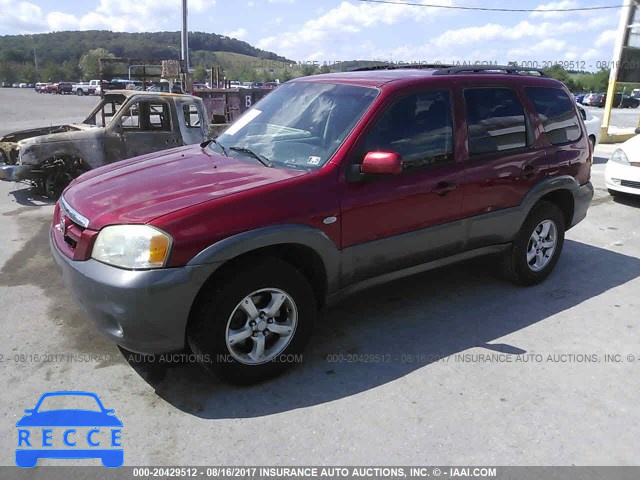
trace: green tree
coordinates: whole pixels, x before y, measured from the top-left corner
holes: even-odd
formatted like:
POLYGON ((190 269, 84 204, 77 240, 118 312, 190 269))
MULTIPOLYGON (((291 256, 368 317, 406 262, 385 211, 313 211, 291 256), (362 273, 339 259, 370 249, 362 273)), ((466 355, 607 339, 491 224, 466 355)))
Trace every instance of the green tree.
POLYGON ((41 80, 48 82, 56 82, 60 80, 62 73, 60 67, 56 64, 52 62, 48 62, 44 67, 41 72, 41 80))
POLYGON ((17 78, 17 72, 15 67, 12 62, 4 61, 0 61, 0 82, 7 82, 12 83, 16 82, 17 78))
POLYGON ((208 77, 207 74, 205 67, 202 65, 197 65, 194 70, 193 75, 193 80, 196 82, 202 82, 206 81, 208 77))
POLYGON ((563 66, 559 64, 553 66, 544 70, 544 71, 549 77, 554 78, 563 82, 571 92, 576 92, 579 88, 571 77, 569 73, 565 70, 563 66))
POLYGON ((21 80, 27 83, 36 83, 38 75, 33 65, 29 64, 24 64, 20 69, 19 76, 21 80))
POLYGON ((94 79, 98 78, 100 74, 99 61, 100 58, 115 58, 115 55, 103 48, 96 48, 85 53, 81 58, 79 63, 79 67, 82 72, 84 79, 94 79))
POLYGON ((302 72, 303 76, 308 76, 318 74, 319 70, 316 65, 310 64, 304 64, 302 68, 302 72))

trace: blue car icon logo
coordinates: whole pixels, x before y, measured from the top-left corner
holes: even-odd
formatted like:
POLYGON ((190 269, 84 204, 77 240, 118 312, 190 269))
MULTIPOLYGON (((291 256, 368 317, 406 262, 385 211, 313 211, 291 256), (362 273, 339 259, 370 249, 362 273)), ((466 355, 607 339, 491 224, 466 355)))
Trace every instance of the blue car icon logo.
POLYGON ((17 422, 18 432, 18 446, 16 450, 16 465, 25 468, 35 467, 40 458, 55 459, 91 459, 100 458, 103 466, 113 468, 122 466, 124 459, 121 437, 123 424, 114 414, 114 410, 105 408, 96 393, 77 391, 59 391, 42 394, 34 409, 25 410, 26 415, 17 422), (59 406, 77 405, 81 408, 52 408, 59 406))

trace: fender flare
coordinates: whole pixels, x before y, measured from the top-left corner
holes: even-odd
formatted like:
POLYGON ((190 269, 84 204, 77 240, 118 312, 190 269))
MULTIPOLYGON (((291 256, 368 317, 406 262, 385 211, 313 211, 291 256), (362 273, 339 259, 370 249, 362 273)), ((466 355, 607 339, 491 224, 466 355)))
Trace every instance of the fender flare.
POLYGON ((310 248, 318 254, 324 266, 327 278, 327 292, 335 291, 338 287, 340 275, 340 251, 330 238, 321 230, 307 225, 295 224, 286 224, 260 228, 240 233, 223 239, 211 245, 200 252, 188 262, 186 266, 192 266, 210 264, 216 264, 220 265, 239 256, 261 248, 286 244, 296 244, 310 248))
POLYGON ((563 175, 542 180, 538 183, 526 194, 521 203, 522 219, 523 223, 537 202, 546 195, 555 191, 562 190, 567 190, 571 192, 574 198, 580 187, 575 178, 569 175, 563 175))

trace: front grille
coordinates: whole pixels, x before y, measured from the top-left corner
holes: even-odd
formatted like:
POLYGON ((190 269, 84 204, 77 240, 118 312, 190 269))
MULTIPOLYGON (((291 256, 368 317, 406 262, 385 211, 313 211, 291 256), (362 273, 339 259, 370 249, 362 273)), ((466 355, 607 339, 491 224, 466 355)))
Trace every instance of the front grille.
POLYGON ((625 180, 621 180, 621 186, 632 188, 640 189, 640 181, 633 181, 625 180))

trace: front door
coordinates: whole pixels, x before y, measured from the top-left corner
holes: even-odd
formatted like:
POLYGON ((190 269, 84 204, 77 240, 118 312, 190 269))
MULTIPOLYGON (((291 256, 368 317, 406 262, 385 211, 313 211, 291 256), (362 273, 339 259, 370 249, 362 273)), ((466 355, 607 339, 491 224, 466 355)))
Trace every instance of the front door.
POLYGON ((451 94, 448 89, 415 93, 396 100, 382 113, 356 150, 350 163, 360 163, 368 151, 395 151, 403 158, 403 172, 399 174, 344 183, 342 195, 342 242, 347 268, 344 280, 348 283, 408 267, 459 251, 463 243, 463 230, 460 221, 462 196, 457 186, 463 175, 462 167, 456 162, 453 141, 453 112, 451 94))
POLYGON ((170 106, 167 102, 158 100, 141 100, 131 104, 128 110, 123 113, 120 122, 122 126, 122 141, 124 141, 126 158, 130 158, 157 151, 168 149, 182 145, 181 135, 178 126, 173 125, 170 106))

